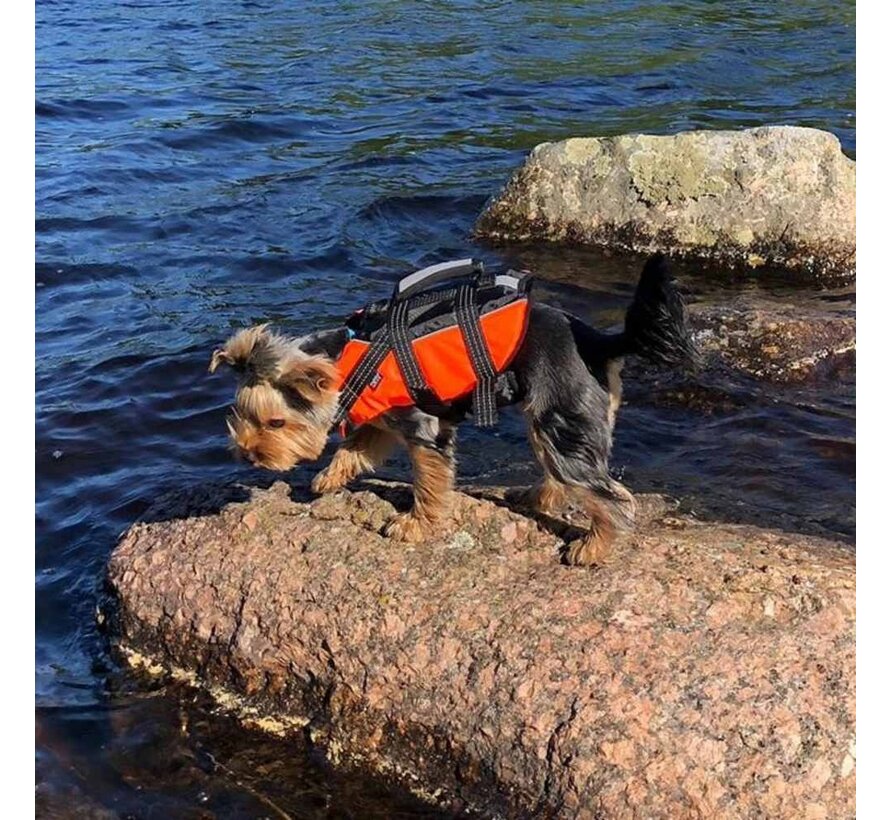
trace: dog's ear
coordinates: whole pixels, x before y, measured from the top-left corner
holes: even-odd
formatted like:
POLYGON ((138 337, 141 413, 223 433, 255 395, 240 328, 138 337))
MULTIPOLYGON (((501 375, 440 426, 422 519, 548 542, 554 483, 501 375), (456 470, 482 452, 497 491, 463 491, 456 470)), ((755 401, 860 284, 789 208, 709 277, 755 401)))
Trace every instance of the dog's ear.
POLYGON ((246 373, 255 378, 270 380, 274 378, 277 372, 278 358, 272 343, 271 334, 267 331, 268 325, 264 324, 241 330, 228 340, 224 346, 213 352, 208 371, 213 374, 220 364, 227 364, 240 373, 246 373))
POLYGON ((307 356, 309 357, 295 359, 285 365, 284 372, 278 377, 278 383, 281 387, 298 395, 309 404, 314 404, 325 398, 336 394, 336 388, 339 374, 333 362, 322 356, 307 356))

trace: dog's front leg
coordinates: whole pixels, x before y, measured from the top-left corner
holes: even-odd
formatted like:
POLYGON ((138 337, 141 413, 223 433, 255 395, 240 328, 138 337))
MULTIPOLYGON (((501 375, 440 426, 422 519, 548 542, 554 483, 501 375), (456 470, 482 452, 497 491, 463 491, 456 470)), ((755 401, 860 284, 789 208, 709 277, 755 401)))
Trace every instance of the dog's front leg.
POLYGON ((334 492, 362 473, 371 471, 385 460, 397 440, 392 432, 368 425, 364 425, 347 437, 335 453, 330 465, 315 476, 311 485, 312 491, 320 494, 334 492))
POLYGON ((414 506, 410 512, 397 515, 386 525, 385 534, 395 539, 411 543, 416 543, 429 535, 436 525, 450 511, 455 471, 451 436, 446 446, 435 446, 408 442, 408 449, 413 471, 414 506))

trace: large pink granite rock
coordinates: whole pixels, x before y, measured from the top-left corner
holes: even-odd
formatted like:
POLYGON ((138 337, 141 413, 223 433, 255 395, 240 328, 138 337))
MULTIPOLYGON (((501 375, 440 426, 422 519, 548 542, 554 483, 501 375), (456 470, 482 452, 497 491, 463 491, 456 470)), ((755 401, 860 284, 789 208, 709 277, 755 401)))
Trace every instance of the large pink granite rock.
POLYGON ((855 567, 850 549, 811 537, 675 518, 656 505, 601 569, 577 569, 559 564, 559 549, 572 532, 551 521, 538 523, 505 508, 495 492, 486 499, 457 495, 455 520, 428 544, 411 549, 380 536, 379 530, 394 508, 383 497, 401 492, 379 482, 366 490, 297 504, 283 482, 232 501, 239 491, 209 488, 162 502, 124 535, 109 561, 108 580, 117 600, 116 635, 125 653, 147 665, 175 671, 209 690, 253 726, 282 734, 305 733, 337 763, 377 772, 455 810, 470 806, 487 815, 559 817, 698 817, 843 818, 855 815, 855 567))

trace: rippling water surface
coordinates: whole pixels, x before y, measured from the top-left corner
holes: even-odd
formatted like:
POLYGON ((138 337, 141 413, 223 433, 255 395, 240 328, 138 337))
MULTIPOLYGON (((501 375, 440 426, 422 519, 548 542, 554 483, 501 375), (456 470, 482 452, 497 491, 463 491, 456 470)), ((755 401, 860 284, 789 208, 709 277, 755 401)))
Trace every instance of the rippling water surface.
MULTIPOLYGON (((41 2, 37 2, 37 215, 36 283, 37 403, 36 688, 39 804, 45 814, 79 811, 146 817, 269 816, 399 816, 425 811, 406 796, 332 772, 309 754, 245 736, 190 698, 135 686, 107 660, 94 623, 97 582, 116 538, 161 491, 211 479, 260 480, 261 476, 230 462, 223 437, 223 416, 232 385, 205 375, 209 353, 234 327, 271 318, 299 331, 332 324, 415 266, 465 254, 532 265, 546 278, 545 295, 600 323, 617 322, 630 294, 638 262, 546 248, 492 250, 471 245, 468 232, 483 203, 536 143, 565 137, 787 123, 827 128, 855 155, 854 6, 851 2, 469 2, 41 2)), ((852 377, 833 383, 781 391, 739 383, 737 409, 709 415, 630 402, 619 421, 615 465, 633 489, 667 491, 700 513, 853 537, 854 403, 852 377)), ((518 421, 510 417, 495 436, 466 430, 461 478, 474 481, 524 482, 533 470, 518 421)), ((853 293, 707 282, 683 270, 683 285, 695 299, 719 302, 741 289, 833 310, 852 310, 853 293)))

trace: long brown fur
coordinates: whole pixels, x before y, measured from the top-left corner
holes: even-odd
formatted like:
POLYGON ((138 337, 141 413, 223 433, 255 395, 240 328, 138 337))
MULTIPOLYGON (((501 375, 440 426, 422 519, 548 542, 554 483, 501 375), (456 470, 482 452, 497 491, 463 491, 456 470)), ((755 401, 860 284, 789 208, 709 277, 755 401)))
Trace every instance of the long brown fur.
POLYGON ((556 479, 548 467, 548 457, 545 448, 533 426, 529 424, 529 441, 536 457, 544 472, 543 479, 520 494, 517 500, 520 504, 536 512, 545 513, 552 513, 556 512, 565 505, 569 491, 567 487, 556 479))
POLYGON ((615 529, 612 519, 604 505, 591 492, 582 490, 575 490, 582 498, 582 504, 586 513, 591 517, 591 525, 588 534, 583 538, 570 544, 566 553, 566 559, 569 564, 585 566, 604 563, 610 554, 616 536, 615 529))
POLYGON ((396 516, 388 525, 385 532, 392 537, 409 542, 416 542, 428 535, 449 511, 455 473, 453 459, 447 455, 419 445, 408 443, 408 450, 413 469, 414 505, 412 511, 396 516))
POLYGON ((317 493, 326 493, 336 491, 361 474, 370 471, 383 462, 397 443, 397 437, 389 431, 366 425, 348 437, 336 452, 329 466, 316 475, 310 488, 317 493))
POLYGON ((235 450, 254 465, 280 471, 291 469, 297 462, 319 458, 327 441, 329 421, 335 411, 337 396, 335 385, 338 373, 332 362, 320 356, 309 356, 293 346, 287 339, 269 331, 265 324, 240 331, 212 356, 209 369, 212 373, 223 363, 230 365, 240 374, 234 407, 227 423, 235 450))
POLYGON ((519 505, 535 512, 550 514, 559 512, 565 506, 567 495, 567 488, 549 475, 522 492, 510 495, 519 505))

